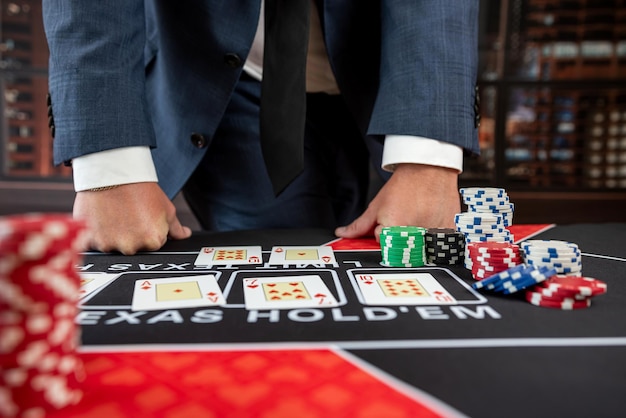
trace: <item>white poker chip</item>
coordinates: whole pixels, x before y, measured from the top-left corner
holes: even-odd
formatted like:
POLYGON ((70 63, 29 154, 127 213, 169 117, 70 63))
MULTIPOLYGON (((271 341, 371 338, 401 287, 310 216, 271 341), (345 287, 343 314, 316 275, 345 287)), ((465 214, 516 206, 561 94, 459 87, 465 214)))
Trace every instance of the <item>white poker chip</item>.
POLYGON ((461 195, 504 195, 506 194, 506 190, 502 188, 480 187, 467 187, 465 188, 461 188, 460 191, 461 195))

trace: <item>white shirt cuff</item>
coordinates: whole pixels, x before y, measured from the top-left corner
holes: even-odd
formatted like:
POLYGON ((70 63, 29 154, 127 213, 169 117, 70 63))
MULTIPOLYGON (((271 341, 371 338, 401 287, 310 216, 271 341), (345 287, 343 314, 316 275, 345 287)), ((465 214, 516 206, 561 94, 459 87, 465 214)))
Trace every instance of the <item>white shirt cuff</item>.
POLYGON ((149 146, 134 146, 108 150, 90 154, 72 159, 74 185, 75 191, 78 192, 94 188, 142 182, 157 182, 158 180, 149 146))
POLYGON ((413 163, 418 164, 440 166, 454 169, 461 173, 463 168, 463 150, 460 146, 432 139, 422 137, 403 135, 387 135, 385 138, 382 161, 382 169, 392 172, 397 164, 404 163, 413 163))

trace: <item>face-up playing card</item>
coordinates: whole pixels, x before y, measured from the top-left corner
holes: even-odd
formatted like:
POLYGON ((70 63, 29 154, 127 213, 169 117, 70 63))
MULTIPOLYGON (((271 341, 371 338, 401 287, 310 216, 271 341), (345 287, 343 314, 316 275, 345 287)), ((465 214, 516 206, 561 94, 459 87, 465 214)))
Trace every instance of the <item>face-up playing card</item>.
POLYGON ((269 265, 276 265, 310 264, 336 264, 336 260, 332 248, 328 246, 310 246, 306 247, 286 246, 273 246, 270 256, 269 265))
POLYGON ((361 274, 354 276, 357 282, 365 303, 369 305, 440 305, 457 304, 456 299, 429 273, 391 273, 387 274, 361 274))
POLYGON ((132 303, 132 310, 153 310, 211 306, 222 305, 226 303, 220 288, 216 280, 214 275, 202 275, 185 277, 150 279, 140 279, 136 281, 134 291, 132 303))
POLYGON ((80 273, 80 287, 79 294, 81 299, 87 296, 92 293, 96 290, 105 286, 111 282, 119 276, 119 274, 95 273, 80 273))
POLYGON ((330 307, 339 306, 337 301, 321 278, 315 274, 305 276, 271 277, 253 278, 247 278, 243 280, 245 304, 247 310, 258 309, 287 309, 321 307, 330 307))
POLYGON ((196 265, 231 265, 254 264, 262 264, 262 250, 260 246, 240 246, 238 247, 203 247, 200 251, 194 263, 196 265))

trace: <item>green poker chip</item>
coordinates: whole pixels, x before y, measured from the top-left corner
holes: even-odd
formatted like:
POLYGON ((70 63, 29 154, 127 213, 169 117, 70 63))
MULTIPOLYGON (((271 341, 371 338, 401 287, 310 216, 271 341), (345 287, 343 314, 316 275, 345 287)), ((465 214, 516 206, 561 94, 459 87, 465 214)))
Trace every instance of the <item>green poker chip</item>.
POLYGON ((420 253, 412 254, 393 254, 383 253, 382 255, 383 259, 395 261, 407 261, 424 260, 425 258, 424 254, 420 253))
POLYGON ((427 229, 415 226, 391 226, 383 228, 380 235, 381 251, 382 260, 381 265, 392 267, 419 267, 424 266, 426 262, 425 249, 425 236, 427 229))
POLYGON ((410 260, 419 259, 423 259, 425 258, 424 254, 419 253, 415 254, 396 254, 382 253, 382 257, 388 259, 393 260, 397 260, 412 259, 410 260))
POLYGON ((421 267, 425 265, 423 262, 409 263, 400 263, 388 262, 382 261, 380 264, 387 267, 409 267, 407 268, 416 267, 421 267))
POLYGON ((424 234, 427 230, 427 228, 420 227, 416 226, 391 226, 387 227, 382 227, 382 234, 395 233, 411 233, 416 234, 414 233, 424 234))

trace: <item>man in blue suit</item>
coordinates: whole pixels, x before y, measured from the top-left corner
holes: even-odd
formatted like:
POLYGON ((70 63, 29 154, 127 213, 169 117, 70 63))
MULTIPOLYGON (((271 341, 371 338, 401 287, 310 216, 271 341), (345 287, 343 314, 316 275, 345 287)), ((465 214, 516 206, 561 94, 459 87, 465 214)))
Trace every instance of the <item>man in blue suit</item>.
POLYGON ((378 232, 385 225, 453 226, 453 216, 460 211, 457 180, 462 167, 463 152, 478 152, 476 94, 478 0, 312 0, 307 70, 307 115, 304 142, 304 170, 279 196, 275 196, 263 162, 259 137, 259 101, 262 75, 263 25, 262 0, 114 0, 91 2, 80 0, 44 0, 44 22, 50 50, 49 81, 55 162, 72 163, 76 192, 74 215, 87 220, 91 233, 91 248, 128 254, 161 248, 167 238, 180 239, 190 236, 190 229, 179 224, 171 198, 181 190, 204 228, 214 230, 293 227, 334 227, 339 237, 355 237, 378 232), (369 155, 380 172, 393 173, 366 208, 369 155))

